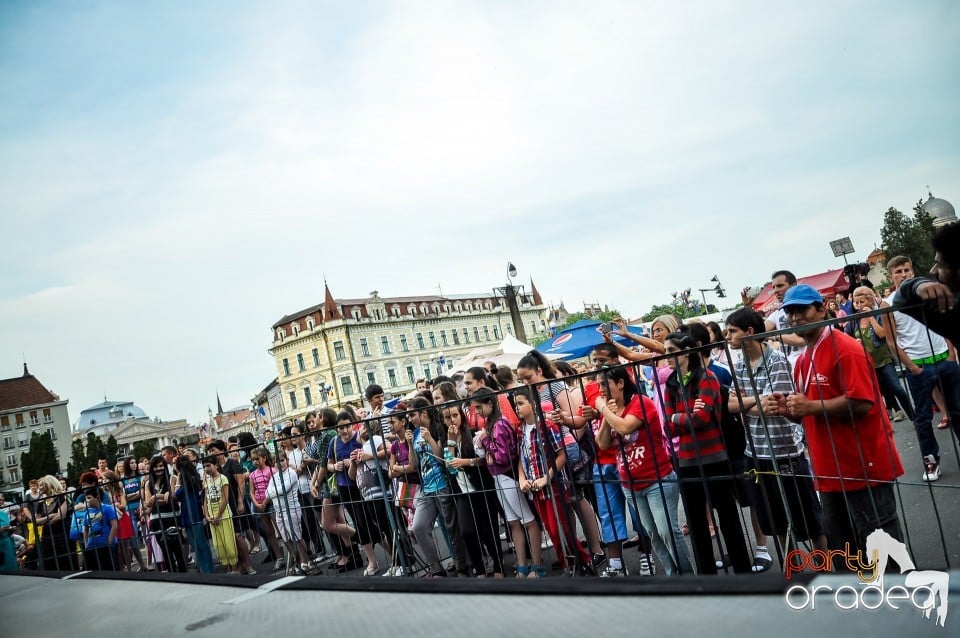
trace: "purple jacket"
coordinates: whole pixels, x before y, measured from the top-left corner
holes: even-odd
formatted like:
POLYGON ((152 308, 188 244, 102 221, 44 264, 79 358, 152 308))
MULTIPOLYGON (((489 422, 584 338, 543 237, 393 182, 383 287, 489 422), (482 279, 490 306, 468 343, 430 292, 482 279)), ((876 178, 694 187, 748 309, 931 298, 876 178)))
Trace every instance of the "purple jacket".
POLYGON ((487 455, 487 467, 491 475, 515 475, 518 452, 517 432, 506 419, 501 417, 494 425, 492 431, 492 436, 485 438, 483 442, 487 455))

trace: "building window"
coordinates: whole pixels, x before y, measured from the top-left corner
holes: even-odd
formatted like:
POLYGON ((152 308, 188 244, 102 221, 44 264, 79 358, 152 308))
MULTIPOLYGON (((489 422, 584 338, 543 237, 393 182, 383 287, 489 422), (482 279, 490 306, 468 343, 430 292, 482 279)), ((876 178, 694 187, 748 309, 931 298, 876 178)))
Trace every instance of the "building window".
POLYGON ((320 367, 320 361, 319 352, 318 348, 313 348, 312 351, 313 363, 314 367, 320 367))
POLYGON ((454 345, 459 345, 460 343, 459 335, 456 329, 452 329, 452 336, 454 345))
POLYGON ((398 387, 398 382, 397 377, 395 369, 388 369, 387 372, 388 376, 388 380, 390 387, 398 387))
POLYGON ((288 395, 291 408, 291 410, 296 410, 298 406, 297 399, 295 391, 289 391, 288 395))
POLYGON ((7 429, 10 427, 9 416, 7 415, 4 415, 0 416, 0 425, 3 429, 7 429))
POLYGON ((415 372, 413 366, 407 366, 406 369, 409 384, 414 384, 416 381, 415 372))
POLYGON ((336 361, 343 360, 346 358, 345 355, 344 343, 341 341, 335 341, 334 344, 334 352, 336 361))
POLYGON ((400 318, 401 314, 400 306, 396 305, 395 304, 392 308, 392 313, 395 318, 400 318))
POLYGON ((282 341, 280 342, 284 341, 285 333, 282 329, 278 329, 276 335, 277 333, 277 340, 282 341))
POLYGON ((298 353, 296 356, 297 360, 297 363, 299 372, 303 372, 305 371, 305 367, 304 358, 302 353, 298 353))
POLYGON ((30 424, 33 425, 37 425, 39 424, 39 420, 38 413, 35 411, 31 411, 29 414, 30 424))
POLYGON ((353 307, 351 313, 354 320, 359 321, 360 321, 361 317, 361 309, 358 307, 353 307))
POLYGON ((464 343, 469 344, 470 342, 467 328, 463 328, 462 330, 463 338, 464 343))
POLYGON ((411 317, 416 316, 417 312, 417 309, 415 305, 412 304, 408 306, 408 312, 411 317))
POLYGON ((305 406, 312 406, 312 398, 311 391, 309 387, 304 387, 303 390, 304 398, 304 402, 305 406))
POLYGON ((306 320, 306 324, 308 331, 312 331, 314 329, 315 323, 313 317, 307 317, 306 320))
POLYGON ((12 437, 3 437, 3 443, 4 449, 8 450, 13 449, 14 445, 13 444, 12 437))
POLYGON ((428 338, 430 342, 430 346, 431 348, 435 348, 437 347, 437 343, 435 335, 433 331, 428 332, 428 338))
POLYGON ((383 354, 390 354, 389 340, 387 336, 383 335, 381 338, 381 349, 383 354))
POLYGON ((50 409, 46 408, 48 409, 43 409, 43 417, 44 423, 51 423, 53 422, 53 418, 50 409))
POLYGON ((405 334, 401 334, 400 337, 401 351, 404 352, 409 352, 409 346, 407 340, 407 338, 405 334))
POLYGON ((56 429, 52 427, 48 427, 50 428, 47 428, 47 432, 50 436, 53 441, 57 440, 56 429))
POLYGON ((473 329, 474 339, 477 343, 478 342, 480 341, 479 330, 477 326, 474 326, 473 329))
POLYGON ((448 346, 448 344, 447 335, 445 330, 441 330, 440 332, 441 342, 443 346, 448 346))
POLYGON ((288 359, 283 357, 282 361, 282 365, 284 376, 290 376, 291 373, 288 359))
POLYGON ((418 348, 421 350, 425 348, 424 341, 422 333, 417 332, 419 333, 416 333, 416 339, 418 344, 418 348))
POLYGON ((369 385, 367 386, 376 384, 376 377, 375 372, 369 371, 366 373, 368 384, 369 385))
POLYGON ((484 339, 487 341, 491 340, 490 339, 488 326, 484 325, 486 326, 483 326, 484 335, 484 339))
POLYGON ((340 377, 340 382, 343 396, 348 396, 354 393, 352 386, 352 381, 351 377, 347 376, 340 377))
POLYGON ((18 413, 15 415, 16 427, 19 428, 24 428, 25 426, 23 415, 22 413, 18 413))
POLYGON ((428 380, 432 378, 432 370, 430 366, 428 365, 424 365, 423 368, 424 373, 424 377, 428 380))
POLYGON ((493 328, 494 337, 497 341, 501 339, 501 334, 499 330, 499 327, 495 325, 493 328))
POLYGON ((8 454, 7 457, 7 465, 8 467, 17 465, 16 464, 16 459, 14 454, 8 454))
POLYGON ((533 334, 537 332, 536 325, 535 321, 531 320, 530 324, 531 326, 531 334, 533 334))
MULTIPOLYGON (((507 332, 511 335, 513 335, 513 333, 512 326, 508 324, 507 329, 506 327, 507 332)), ((495 335, 496 333, 496 326, 495 328, 495 335)))
POLYGON ((19 472, 15 469, 10 469, 9 472, 10 482, 13 483, 19 483, 20 481, 18 473, 19 472))
POLYGON ((370 353, 369 346, 368 342, 366 338, 360 338, 360 345, 362 356, 367 357, 371 356, 370 353))
POLYGON ((295 323, 293 324, 292 325, 292 331, 294 338, 298 337, 299 335, 299 323, 295 323))

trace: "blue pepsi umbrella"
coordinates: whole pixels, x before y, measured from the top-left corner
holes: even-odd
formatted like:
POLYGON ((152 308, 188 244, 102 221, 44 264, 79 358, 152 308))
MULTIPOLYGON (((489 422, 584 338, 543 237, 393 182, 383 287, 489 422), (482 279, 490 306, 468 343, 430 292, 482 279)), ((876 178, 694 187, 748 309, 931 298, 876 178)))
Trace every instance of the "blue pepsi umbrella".
MULTIPOLYGON (((567 358, 578 358, 588 356, 594 346, 604 342, 603 335, 600 329, 603 322, 585 319, 570 325, 556 336, 537 346, 535 349, 545 354, 561 355, 567 358)), ((619 335, 613 335, 614 341, 626 345, 632 345, 633 342, 619 335)), ((634 326, 627 326, 628 331, 635 334, 642 335, 641 328, 634 326)))

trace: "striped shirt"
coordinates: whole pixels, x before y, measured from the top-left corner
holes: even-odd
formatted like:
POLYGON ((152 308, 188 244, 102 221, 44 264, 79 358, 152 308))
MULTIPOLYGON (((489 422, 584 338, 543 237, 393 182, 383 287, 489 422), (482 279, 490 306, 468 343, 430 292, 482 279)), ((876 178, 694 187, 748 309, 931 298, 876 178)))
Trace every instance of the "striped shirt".
MULTIPOLYGON (((803 430, 800 424, 792 422, 787 417, 766 415, 762 418, 747 412, 743 414, 748 431, 748 444, 745 454, 756 459, 768 459, 798 456, 803 453, 803 430)), ((787 395, 795 391, 789 363, 783 353, 764 345, 762 355, 751 375, 747 367, 752 364, 745 355, 736 366, 736 380, 739 391, 746 397, 762 396, 777 392, 787 395)))

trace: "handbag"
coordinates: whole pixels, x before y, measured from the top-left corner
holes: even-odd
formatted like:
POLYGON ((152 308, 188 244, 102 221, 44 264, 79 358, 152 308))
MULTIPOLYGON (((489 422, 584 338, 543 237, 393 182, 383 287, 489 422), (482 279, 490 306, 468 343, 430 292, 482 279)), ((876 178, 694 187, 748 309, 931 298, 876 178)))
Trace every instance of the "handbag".
MULTIPOLYGON (((326 481, 328 490, 332 497, 339 497, 339 490, 337 480, 337 473, 333 472, 327 477, 326 481)), ((335 442, 333 446, 335 464, 337 462, 336 451, 336 447, 335 442)))
POLYGON ((377 480, 374 470, 369 467, 366 462, 363 462, 358 469, 356 479, 357 486, 362 491, 373 486, 377 481, 377 480))
POLYGON ((395 502, 397 506, 406 509, 414 510, 414 500, 418 490, 418 486, 417 484, 404 481, 398 481, 398 486, 396 492, 396 500, 395 502))

